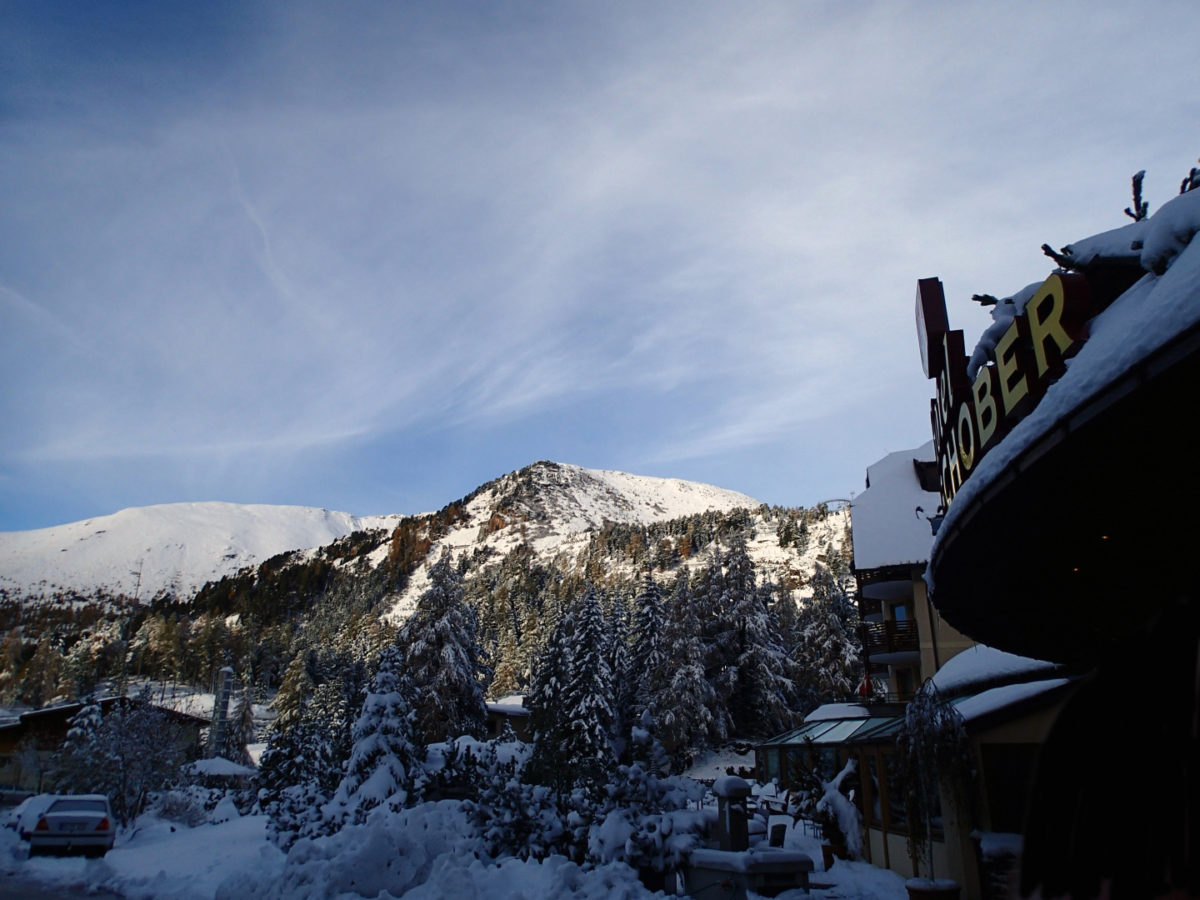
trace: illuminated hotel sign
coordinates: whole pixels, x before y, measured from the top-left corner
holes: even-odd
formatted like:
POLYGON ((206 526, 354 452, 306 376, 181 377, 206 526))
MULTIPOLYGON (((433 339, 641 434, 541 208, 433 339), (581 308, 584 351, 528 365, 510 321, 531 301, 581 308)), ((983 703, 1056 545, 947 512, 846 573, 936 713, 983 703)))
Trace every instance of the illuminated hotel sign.
POLYGON ((1026 302, 1023 315, 1017 315, 998 341, 986 364, 981 366, 972 382, 968 377, 962 330, 949 330, 942 284, 938 278, 920 279, 916 297, 916 317, 923 367, 927 377, 936 380, 936 398, 931 401, 931 420, 938 462, 943 506, 948 506, 961 485, 985 455, 1039 401, 1047 386, 1065 371, 1065 360, 1074 355, 1087 338, 1086 321, 1092 316, 1086 279, 1081 275, 1055 273, 1048 278, 1026 302))

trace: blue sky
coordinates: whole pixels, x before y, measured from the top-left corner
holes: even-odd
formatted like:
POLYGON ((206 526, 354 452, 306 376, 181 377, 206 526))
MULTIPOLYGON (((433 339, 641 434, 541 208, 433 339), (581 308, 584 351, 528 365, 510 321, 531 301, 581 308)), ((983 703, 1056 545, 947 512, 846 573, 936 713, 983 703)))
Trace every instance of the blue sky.
POLYGON ((1010 294, 1051 271, 1040 251, 1123 223, 1130 175, 1144 167, 1151 211, 1171 197, 1200 150, 1194 11, 1190 3, 903 3, 509 3, 0 2, 0 531, 40 527, 151 503, 209 499, 322 506, 361 514, 436 509, 489 479, 540 459, 715 483, 781 505, 807 504, 861 490, 866 466, 882 455, 927 441, 929 384, 921 377, 912 313, 917 278, 938 275, 946 285, 952 322, 974 337, 986 322, 971 293, 1010 294))

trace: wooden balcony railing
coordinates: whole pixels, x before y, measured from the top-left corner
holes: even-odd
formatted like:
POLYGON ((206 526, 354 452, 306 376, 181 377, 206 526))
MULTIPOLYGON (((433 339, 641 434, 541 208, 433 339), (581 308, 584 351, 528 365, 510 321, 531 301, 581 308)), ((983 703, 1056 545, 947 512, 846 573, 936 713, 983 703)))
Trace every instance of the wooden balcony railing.
POLYGON ((866 655, 871 656, 878 654, 911 651, 917 651, 919 647, 918 634, 915 620, 891 620, 880 622, 869 622, 861 624, 860 633, 866 655))

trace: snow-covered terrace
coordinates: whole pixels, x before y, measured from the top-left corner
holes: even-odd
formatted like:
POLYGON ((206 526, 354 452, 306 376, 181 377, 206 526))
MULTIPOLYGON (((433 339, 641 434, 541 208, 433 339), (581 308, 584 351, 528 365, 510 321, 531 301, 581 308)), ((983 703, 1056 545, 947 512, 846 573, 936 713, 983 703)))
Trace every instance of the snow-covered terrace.
POLYGON ((918 477, 916 462, 933 462, 934 452, 931 440, 918 448, 890 453, 868 468, 866 490, 851 502, 851 520, 854 554, 854 567, 857 573, 902 574, 899 578, 884 576, 881 580, 861 579, 863 596, 874 599, 892 599, 897 592, 907 592, 910 582, 907 569, 924 566, 929 554, 932 538, 928 517, 935 513, 939 501, 938 494, 925 491, 918 477))

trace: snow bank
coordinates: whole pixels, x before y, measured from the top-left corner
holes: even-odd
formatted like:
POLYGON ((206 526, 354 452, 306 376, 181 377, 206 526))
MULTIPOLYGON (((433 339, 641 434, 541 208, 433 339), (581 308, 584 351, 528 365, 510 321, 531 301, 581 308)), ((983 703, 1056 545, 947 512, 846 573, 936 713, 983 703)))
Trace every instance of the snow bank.
POLYGON ((254 871, 267 880, 277 877, 283 866, 284 854, 266 839, 266 817, 235 817, 221 824, 189 828, 144 816, 132 832, 119 834, 116 846, 101 859, 91 860, 80 857, 38 857, 22 861, 24 851, 15 845, 10 848, 9 868, 19 867, 19 876, 50 885, 75 888, 80 886, 109 891, 132 900, 169 897, 175 900, 211 900, 231 871, 254 871))
POLYGON ((217 900, 242 900, 246 898, 302 898, 404 896, 408 898, 462 898, 466 900, 517 900, 521 898, 633 898, 650 896, 631 869, 622 865, 600 866, 586 872, 564 858, 555 856, 541 862, 525 862, 510 858, 491 864, 460 803, 442 800, 394 813, 376 810, 363 825, 350 826, 327 838, 296 841, 280 871, 259 872, 247 869, 222 883, 216 893, 217 900))

